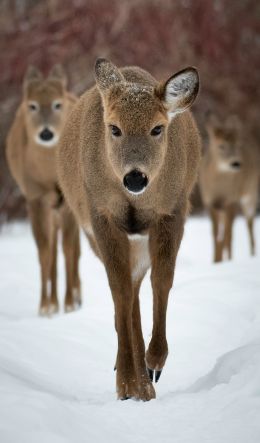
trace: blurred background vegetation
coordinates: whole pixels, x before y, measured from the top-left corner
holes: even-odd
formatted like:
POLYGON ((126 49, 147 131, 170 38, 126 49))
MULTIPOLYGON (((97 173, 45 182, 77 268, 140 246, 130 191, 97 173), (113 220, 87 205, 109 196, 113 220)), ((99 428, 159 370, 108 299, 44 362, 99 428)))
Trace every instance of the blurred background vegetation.
MULTIPOLYGON (((193 108, 204 140, 205 134, 203 122, 207 111, 212 110, 225 117, 231 113, 237 114, 240 118, 243 131, 256 141, 260 150, 260 119, 259 110, 260 88, 260 4, 259 0, 101 0, 0 0, 0 57, 1 61, 0 80, 0 222, 19 217, 24 217, 26 213, 24 200, 9 174, 5 159, 5 138, 21 98, 21 84, 28 64, 34 64, 45 73, 57 62, 62 63, 67 71, 69 79, 69 89, 79 95, 93 84, 93 65, 97 56, 107 57, 120 66, 127 65, 139 65, 148 70, 158 79, 166 79, 171 74, 189 65, 194 65, 199 69, 202 85, 199 98, 193 108)), ((194 202, 195 208, 200 206, 199 197, 197 193, 194 202)))

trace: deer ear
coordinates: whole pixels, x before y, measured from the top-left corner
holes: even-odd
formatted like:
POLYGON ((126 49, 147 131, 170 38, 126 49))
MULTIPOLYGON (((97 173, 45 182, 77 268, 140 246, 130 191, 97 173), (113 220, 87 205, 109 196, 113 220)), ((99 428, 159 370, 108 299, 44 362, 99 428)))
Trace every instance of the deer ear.
POLYGON ((24 89, 24 91, 26 91, 29 84, 34 81, 41 81, 43 78, 43 76, 40 70, 34 66, 30 65, 27 69, 26 73, 25 73, 23 85, 24 89))
POLYGON ((100 92, 105 93, 109 88, 117 83, 124 81, 124 77, 123 76, 115 65, 109 61, 103 58, 99 58, 96 60, 95 67, 95 76, 97 85, 100 91, 100 92))
POLYGON ((197 96, 199 89, 199 77, 198 72, 194 67, 189 67, 172 76, 163 84, 159 85, 156 91, 156 94, 159 95, 170 115, 173 116, 174 114, 183 112, 191 106, 197 96))
POLYGON ((205 127, 208 133, 209 137, 211 137, 218 136, 223 130, 223 124, 220 119, 218 115, 209 110, 206 114, 205 117, 205 127))
POLYGON ((230 114, 226 121, 226 125, 225 125, 228 130, 236 132, 239 132, 241 127, 241 123, 238 116, 235 114, 230 114))
POLYGON ((67 86, 67 76, 62 65, 60 64, 55 64, 52 68, 49 73, 48 78, 49 79, 61 82, 64 88, 67 86))

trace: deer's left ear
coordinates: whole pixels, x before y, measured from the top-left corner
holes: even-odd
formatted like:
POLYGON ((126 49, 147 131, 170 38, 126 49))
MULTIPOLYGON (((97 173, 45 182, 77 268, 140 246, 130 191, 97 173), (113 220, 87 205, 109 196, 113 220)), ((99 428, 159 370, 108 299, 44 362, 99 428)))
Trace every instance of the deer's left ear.
POLYGON ((165 108, 167 109, 170 115, 183 112, 191 106, 197 96, 199 89, 199 78, 198 71, 193 67, 188 67, 169 78, 166 82, 162 84, 157 87, 155 92, 160 98, 164 103, 165 108))

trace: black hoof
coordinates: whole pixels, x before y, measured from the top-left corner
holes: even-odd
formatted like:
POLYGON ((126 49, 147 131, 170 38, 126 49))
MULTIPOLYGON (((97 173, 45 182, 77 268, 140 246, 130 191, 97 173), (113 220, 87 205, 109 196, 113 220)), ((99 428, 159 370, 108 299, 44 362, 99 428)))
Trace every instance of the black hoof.
POLYGON ((147 370, 149 377, 151 381, 152 382, 153 382, 154 370, 153 370, 149 368, 147 368, 147 370))
POLYGON ((121 400, 122 401, 124 401, 129 399, 132 397, 127 396, 126 397, 122 397, 121 400))
POLYGON ((161 375, 162 371, 162 370, 158 371, 155 371, 155 383, 157 383, 161 375))

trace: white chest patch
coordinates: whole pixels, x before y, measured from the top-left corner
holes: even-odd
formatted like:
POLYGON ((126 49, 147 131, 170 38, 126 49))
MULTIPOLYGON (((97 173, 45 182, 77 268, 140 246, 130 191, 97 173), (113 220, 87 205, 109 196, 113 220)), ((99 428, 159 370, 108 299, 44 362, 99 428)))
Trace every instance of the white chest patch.
POLYGON ((130 259, 132 279, 133 282, 137 282, 141 278, 142 278, 150 266, 151 262, 150 258, 149 245, 149 235, 143 235, 136 234, 132 235, 127 235, 130 243, 130 259))
POLYGON ((86 234, 90 236, 90 237, 94 236, 94 233, 91 225, 89 223, 87 226, 86 224, 83 228, 86 234))

